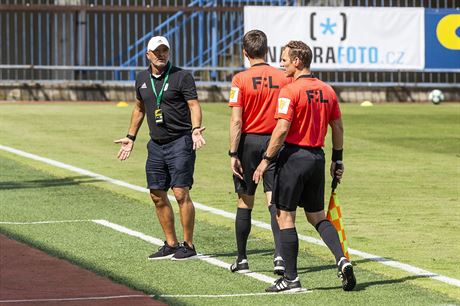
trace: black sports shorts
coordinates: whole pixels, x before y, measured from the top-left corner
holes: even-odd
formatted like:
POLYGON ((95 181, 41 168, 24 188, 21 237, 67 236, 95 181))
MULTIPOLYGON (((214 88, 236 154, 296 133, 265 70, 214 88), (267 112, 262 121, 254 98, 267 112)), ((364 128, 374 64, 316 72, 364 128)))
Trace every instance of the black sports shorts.
MULTIPOLYGON (((251 134, 242 134, 240 140, 238 151, 238 158, 240 159, 243 170, 243 180, 233 175, 234 184, 236 193, 248 195, 254 195, 256 190, 257 186, 253 180, 253 174, 260 162, 268 146, 271 135, 251 134)), ((271 162, 263 176, 263 180, 264 192, 268 192, 273 190, 273 182, 275 166, 275 161, 271 162)))
POLYGON ((317 212, 324 209, 325 163, 324 151, 320 148, 306 148, 286 143, 284 148, 280 151, 275 172, 273 193, 272 198, 272 204, 275 204, 278 209, 285 211, 295 211, 298 206, 303 207, 306 212, 317 212))
POLYGON ((191 134, 187 134, 170 142, 163 144, 159 144, 151 140, 147 143, 148 155, 146 163, 146 168, 147 188, 166 191, 170 188, 175 187, 189 187, 191 190, 193 183, 193 178, 196 155, 193 149, 193 143, 191 134))

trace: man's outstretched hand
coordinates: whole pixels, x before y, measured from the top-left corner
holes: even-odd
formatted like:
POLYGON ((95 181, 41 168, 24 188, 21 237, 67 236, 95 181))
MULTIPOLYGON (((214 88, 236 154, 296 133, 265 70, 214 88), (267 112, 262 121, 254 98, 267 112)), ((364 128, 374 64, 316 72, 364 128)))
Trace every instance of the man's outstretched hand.
POLYGON ((119 139, 114 141, 114 143, 122 145, 118 153, 117 158, 122 161, 126 160, 130 155, 133 149, 134 145, 134 141, 126 137, 125 138, 119 139))

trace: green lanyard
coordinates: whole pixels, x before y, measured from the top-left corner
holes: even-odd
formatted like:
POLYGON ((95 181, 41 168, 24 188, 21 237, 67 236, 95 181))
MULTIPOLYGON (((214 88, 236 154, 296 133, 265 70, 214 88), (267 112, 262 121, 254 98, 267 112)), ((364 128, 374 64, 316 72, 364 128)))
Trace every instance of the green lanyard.
POLYGON ((160 107, 161 100, 165 86, 165 85, 168 81, 169 77, 169 73, 171 69, 172 65, 173 64, 170 64, 165 76, 162 87, 159 94, 157 94, 155 86, 152 75, 151 78, 151 83, 156 100, 157 109, 161 108, 160 107))

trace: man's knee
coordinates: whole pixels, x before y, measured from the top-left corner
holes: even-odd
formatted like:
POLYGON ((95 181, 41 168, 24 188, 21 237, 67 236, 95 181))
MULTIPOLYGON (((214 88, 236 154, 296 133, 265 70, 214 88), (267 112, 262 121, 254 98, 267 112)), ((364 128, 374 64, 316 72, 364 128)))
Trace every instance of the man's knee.
POLYGON ((238 206, 239 208, 248 209, 253 209, 254 203, 254 196, 252 195, 248 195, 240 193, 238 195, 238 206))
POLYGON ((278 212, 277 219, 279 226, 281 230, 295 227, 296 211, 289 211, 279 210, 278 212))
POLYGON ((159 190, 150 190, 150 196, 156 207, 162 207, 170 204, 167 198, 167 194, 165 191, 159 190))
POLYGON ((177 202, 180 206, 188 203, 191 202, 191 201, 188 188, 173 188, 174 195, 176 199, 177 202))
POLYGON ((326 217, 324 211, 325 210, 322 210, 318 212, 306 212, 306 216, 309 223, 315 227, 320 222, 326 219, 326 217))

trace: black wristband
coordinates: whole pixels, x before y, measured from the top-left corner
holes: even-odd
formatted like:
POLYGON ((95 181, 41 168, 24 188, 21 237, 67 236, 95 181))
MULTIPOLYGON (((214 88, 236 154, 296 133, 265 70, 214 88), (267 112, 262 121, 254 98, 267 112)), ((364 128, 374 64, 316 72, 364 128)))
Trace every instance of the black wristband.
POLYGON ((127 133, 126 138, 127 138, 133 141, 133 143, 136 139, 136 136, 128 134, 127 133))
POLYGON ((271 157, 268 156, 266 152, 265 152, 263 156, 263 159, 268 161, 269 162, 273 162, 271 161, 275 160, 276 156, 277 155, 275 155, 271 157))
POLYGON ((194 130, 202 128, 199 126, 196 127, 192 128, 191 132, 192 132, 193 134, 194 130))
POLYGON ((331 158, 333 162, 336 162, 338 160, 343 160, 343 149, 337 150, 333 149, 332 152, 332 158, 331 158))
POLYGON ((229 156, 232 157, 237 157, 238 153, 239 152, 234 151, 236 152, 233 152, 229 150, 228 153, 229 156))

